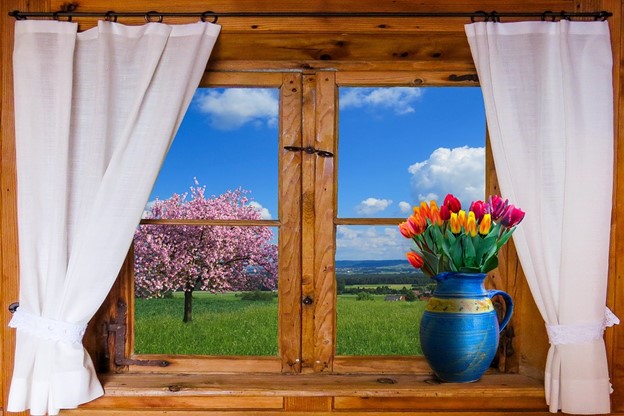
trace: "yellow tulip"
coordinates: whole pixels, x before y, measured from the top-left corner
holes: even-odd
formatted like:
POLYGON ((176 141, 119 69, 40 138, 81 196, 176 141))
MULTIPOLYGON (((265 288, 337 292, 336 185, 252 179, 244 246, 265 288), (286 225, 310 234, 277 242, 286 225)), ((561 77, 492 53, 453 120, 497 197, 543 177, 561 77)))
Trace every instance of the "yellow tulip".
POLYGON ((477 234, 477 229, 476 218, 474 212, 470 211, 468 214, 468 217, 466 223, 465 229, 465 233, 471 236, 471 237, 475 237, 477 234))
POLYGON ((461 224, 459 220, 459 217, 457 213, 452 212, 450 218, 450 228, 452 233, 455 234, 459 234, 461 231, 461 224))
POLYGON ((464 210, 460 210, 458 213, 458 219, 462 227, 466 228, 466 211, 464 210))
POLYGON ((487 213, 483 217, 479 225, 479 233, 482 235, 487 235, 489 232, 491 228, 492 222, 491 218, 491 214, 487 213))

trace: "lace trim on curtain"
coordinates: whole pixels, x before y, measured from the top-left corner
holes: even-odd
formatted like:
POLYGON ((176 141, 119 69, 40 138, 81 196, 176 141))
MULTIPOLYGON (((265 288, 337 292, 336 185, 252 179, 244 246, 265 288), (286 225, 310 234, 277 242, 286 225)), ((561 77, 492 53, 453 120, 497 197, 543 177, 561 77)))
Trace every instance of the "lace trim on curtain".
POLYGON ((79 344, 81 343, 87 327, 87 324, 76 324, 53 320, 34 315, 21 309, 17 309, 9 323, 9 327, 18 329, 36 337, 52 341, 66 342, 72 344, 79 344))
POLYGON ((605 308, 605 315, 602 322, 588 323, 584 324, 562 325, 554 325, 548 324, 546 325, 549 341, 552 345, 573 344, 582 344, 602 339, 606 327, 610 327, 621 323, 618 318, 609 308, 605 308))

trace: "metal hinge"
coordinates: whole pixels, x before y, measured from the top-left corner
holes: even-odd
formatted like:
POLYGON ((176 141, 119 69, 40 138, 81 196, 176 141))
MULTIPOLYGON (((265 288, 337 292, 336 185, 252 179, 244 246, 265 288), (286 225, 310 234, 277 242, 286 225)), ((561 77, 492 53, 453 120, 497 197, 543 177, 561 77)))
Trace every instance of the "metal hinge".
POLYGON ((110 346, 108 340, 111 335, 114 341, 112 346, 115 365, 120 366, 138 365, 139 366, 154 366, 165 367, 171 364, 165 360, 144 360, 127 358, 125 355, 125 349, 127 329, 126 325, 127 319, 127 305, 120 299, 117 304, 117 316, 109 322, 104 324, 104 338, 106 357, 109 360, 111 355, 110 346))

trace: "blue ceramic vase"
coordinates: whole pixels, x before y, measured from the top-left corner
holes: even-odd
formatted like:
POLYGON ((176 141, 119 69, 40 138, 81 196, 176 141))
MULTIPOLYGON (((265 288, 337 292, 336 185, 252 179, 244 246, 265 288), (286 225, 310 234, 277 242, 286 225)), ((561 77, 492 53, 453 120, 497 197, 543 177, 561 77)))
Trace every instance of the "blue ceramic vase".
POLYGON ((444 272, 434 276, 437 286, 426 306, 420 325, 420 338, 423 354, 437 377, 446 382, 471 382, 479 380, 488 368, 496 354, 499 340, 499 333, 507 324, 513 312, 513 302, 508 294, 499 290, 486 290, 483 284, 486 273, 476 273, 444 272), (500 325, 491 298, 496 295, 501 295, 506 302, 506 313, 500 325))

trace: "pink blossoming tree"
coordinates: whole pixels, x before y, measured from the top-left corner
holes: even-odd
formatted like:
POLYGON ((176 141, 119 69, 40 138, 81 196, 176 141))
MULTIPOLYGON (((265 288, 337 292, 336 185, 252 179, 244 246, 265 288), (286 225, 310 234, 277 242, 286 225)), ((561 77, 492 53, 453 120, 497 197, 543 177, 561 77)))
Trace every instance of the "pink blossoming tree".
MULTIPOLYGON (((138 226, 135 235, 134 245, 135 259, 135 294, 140 297, 161 297, 174 291, 184 291, 184 322, 192 321, 192 294, 196 289, 215 293, 233 290, 260 290, 275 289, 277 284, 277 246, 271 242, 274 232, 267 226, 202 226, 180 225, 144 225, 138 226)), ((226 192, 220 196, 204 197, 205 187, 201 187, 196 181, 190 192, 190 200, 187 194, 175 194, 167 200, 157 200, 145 216, 150 219, 232 219, 260 220, 260 212, 248 203, 247 191, 240 189, 226 192)))

